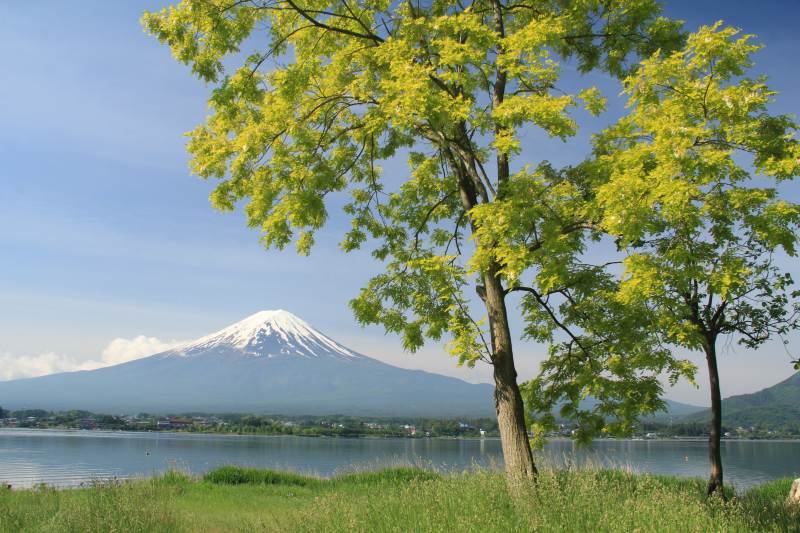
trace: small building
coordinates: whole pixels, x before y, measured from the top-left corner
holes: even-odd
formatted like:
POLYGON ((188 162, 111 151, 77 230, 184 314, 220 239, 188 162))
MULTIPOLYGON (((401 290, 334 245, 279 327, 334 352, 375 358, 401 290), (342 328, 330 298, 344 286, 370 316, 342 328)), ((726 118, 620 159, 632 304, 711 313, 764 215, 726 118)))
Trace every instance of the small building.
MULTIPOLYGON (((194 421, 190 418, 180 418, 176 416, 172 416, 167 418, 165 428, 174 429, 182 429, 194 426, 194 421)), ((155 427, 161 427, 161 423, 165 421, 159 420, 155 427)))

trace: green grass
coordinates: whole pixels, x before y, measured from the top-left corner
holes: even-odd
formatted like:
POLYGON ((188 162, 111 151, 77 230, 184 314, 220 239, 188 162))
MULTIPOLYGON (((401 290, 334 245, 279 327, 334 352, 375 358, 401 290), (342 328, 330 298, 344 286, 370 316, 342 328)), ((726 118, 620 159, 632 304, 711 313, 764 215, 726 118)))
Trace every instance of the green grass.
POLYGON ((203 477, 203 481, 216 484, 235 485, 270 485, 299 486, 316 486, 320 484, 321 480, 311 477, 289 472, 265 469, 247 468, 232 466, 223 466, 208 472, 203 477))
POLYGON ((677 532, 738 531, 800 531, 800 509, 786 505, 791 480, 779 480, 731 497, 727 502, 704 498, 705 484, 702 480, 635 474, 621 470, 543 470, 538 483, 510 495, 502 473, 483 470, 444 475, 409 467, 345 474, 328 480, 279 471, 222 467, 198 479, 175 471, 157 478, 71 490, 38 489, 0 492, 0 531, 113 531, 123 532, 152 531, 473 531, 673 531, 677 532))

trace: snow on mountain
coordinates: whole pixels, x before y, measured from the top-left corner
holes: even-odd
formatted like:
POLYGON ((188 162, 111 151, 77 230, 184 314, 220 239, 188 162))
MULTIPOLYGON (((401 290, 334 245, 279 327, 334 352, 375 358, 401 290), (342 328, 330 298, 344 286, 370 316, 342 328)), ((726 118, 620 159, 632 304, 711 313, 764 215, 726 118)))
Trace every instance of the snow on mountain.
POLYGON ((178 347, 172 351, 188 357, 215 351, 235 351, 247 356, 258 357, 298 356, 315 358, 324 357, 346 360, 362 357, 321 333, 304 321, 290 312, 281 309, 261 311, 219 331, 178 347))

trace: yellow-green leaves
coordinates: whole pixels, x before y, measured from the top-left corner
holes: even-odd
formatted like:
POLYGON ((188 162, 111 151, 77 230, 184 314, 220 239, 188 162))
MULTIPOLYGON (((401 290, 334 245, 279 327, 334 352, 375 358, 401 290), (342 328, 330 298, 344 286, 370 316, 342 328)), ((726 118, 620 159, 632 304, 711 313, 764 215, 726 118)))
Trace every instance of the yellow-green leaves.
POLYGON ((620 293, 625 302, 646 302, 654 309, 656 323, 669 342, 693 349, 700 349, 721 334, 737 334, 748 346, 757 346, 771 335, 797 325, 792 319, 785 278, 772 263, 773 254, 781 251, 794 255, 797 246, 800 206, 779 198, 776 188, 762 186, 765 178, 782 181, 799 175, 797 125, 787 116, 769 116, 767 106, 773 94, 763 80, 744 77, 759 46, 736 30, 717 23, 689 36, 685 48, 671 53, 656 52, 624 81, 631 113, 595 139, 599 162, 608 174, 608 180, 598 188, 597 199, 603 214, 602 225, 629 254, 620 293), (762 175, 757 182, 753 171, 762 175))
POLYGON ((587 206, 580 187, 587 178, 578 170, 571 174, 557 173, 545 165, 534 171, 526 168, 515 174, 503 185, 502 198, 475 207, 470 213, 476 227, 473 237, 476 249, 469 264, 473 272, 484 272, 491 263, 501 265, 501 273, 513 287, 520 277, 534 267, 538 270, 538 285, 546 292, 567 278, 567 271, 575 256, 583 250, 584 232, 589 225, 586 216, 587 206))
POLYGON ((591 87, 591 88, 584 90, 579 93, 579 97, 584 103, 586 110, 594 116, 599 116, 606 108, 607 100, 596 87, 591 87))
POLYGON ((224 70, 221 60, 221 56, 238 51, 241 43, 253 30, 256 23, 265 17, 266 13, 247 3, 239 3, 232 5, 226 0, 185 0, 178 6, 170 6, 157 13, 144 12, 142 23, 146 30, 158 38, 161 42, 170 46, 176 59, 186 64, 191 64, 193 73, 207 81, 217 81, 224 70))
POLYGON ((505 126, 518 126, 522 124, 533 123, 546 131, 552 136, 563 139, 574 134, 576 130, 576 123, 565 113, 568 107, 574 105, 574 101, 571 96, 532 95, 528 96, 513 96, 506 99, 496 107, 493 113, 493 118, 499 123, 505 126))

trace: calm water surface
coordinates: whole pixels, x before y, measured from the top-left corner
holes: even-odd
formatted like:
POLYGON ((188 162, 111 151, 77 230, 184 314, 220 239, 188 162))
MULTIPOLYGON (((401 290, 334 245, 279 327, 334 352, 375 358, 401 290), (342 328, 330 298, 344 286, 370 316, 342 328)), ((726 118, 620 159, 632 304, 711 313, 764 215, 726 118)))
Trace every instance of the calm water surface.
MULTIPOLYGON (((270 436, 244 436, 86 431, 64 431, 0 429, 0 479, 17 487, 26 487, 41 483, 67 487, 102 479, 152 475, 170 468, 177 468, 199 474, 223 464, 286 469, 326 476, 356 468, 373 468, 396 464, 423 464, 446 470, 463 469, 475 465, 495 467, 502 463, 500 440, 392 439, 359 439, 270 436)), ((595 442, 590 448, 579 448, 569 441, 551 441, 541 454, 559 464, 582 464, 588 461, 598 464, 629 467, 639 471, 686 476, 706 477, 708 470, 705 441, 653 441, 607 440, 595 442)), ((780 477, 800 477, 800 441, 725 441, 723 445, 723 458, 726 468, 726 481, 741 489, 780 477)))

